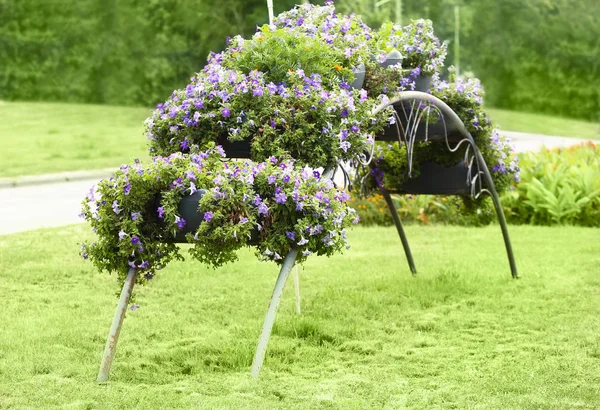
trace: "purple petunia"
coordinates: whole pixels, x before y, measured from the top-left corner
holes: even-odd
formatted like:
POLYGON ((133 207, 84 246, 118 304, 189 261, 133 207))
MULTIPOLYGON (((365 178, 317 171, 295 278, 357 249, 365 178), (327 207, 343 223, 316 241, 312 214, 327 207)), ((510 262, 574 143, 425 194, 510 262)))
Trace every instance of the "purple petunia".
POLYGON ((138 236, 137 235, 133 235, 131 239, 131 243, 134 245, 138 245, 140 242, 140 240, 138 236))
POLYGON ((164 209, 162 206, 157 208, 157 212, 160 219, 163 219, 164 217, 164 209))
POLYGON ((124 188, 124 190, 123 190, 125 195, 129 195, 131 190, 131 184, 129 183, 127 183, 124 188))
POLYGON ((119 235, 119 240, 123 240, 127 235, 122 229, 120 232, 119 230, 118 237, 119 235))
POLYGON ((229 117, 231 112, 230 113, 230 109, 226 107, 224 107, 221 111, 221 112, 224 118, 225 117, 229 117))
POLYGON ((112 206, 113 211, 118 215, 121 211, 119 207, 118 206, 118 201, 116 200, 114 200, 112 206))
POLYGON ((267 179, 268 183, 270 184, 274 184, 276 181, 276 176, 274 175, 269 175, 267 179))
POLYGON ((268 212, 268 207, 263 203, 261 203, 258 207, 258 213, 261 214, 266 215, 268 212))
POLYGON ((284 192, 279 192, 275 194, 275 201, 280 204, 284 204, 286 202, 287 198, 287 197, 284 192))
POLYGON ((213 213, 210 211, 208 211, 204 213, 203 221, 209 222, 211 221, 213 217, 213 213))
POLYGON ((132 212, 131 215, 132 220, 135 221, 141 216, 141 213, 139 212, 132 212))
POLYGON ((183 229, 186 223, 185 219, 178 216, 175 216, 175 222, 177 225, 179 229, 183 229))
POLYGON ((290 231, 287 231, 286 234, 286 236, 289 240, 294 241, 295 239, 295 233, 290 231))

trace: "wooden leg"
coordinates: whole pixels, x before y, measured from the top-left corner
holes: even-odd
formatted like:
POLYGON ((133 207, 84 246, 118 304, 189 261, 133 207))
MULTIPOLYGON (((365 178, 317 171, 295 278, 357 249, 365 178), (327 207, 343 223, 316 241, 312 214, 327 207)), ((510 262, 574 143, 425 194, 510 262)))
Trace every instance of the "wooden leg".
POLYGON ((252 377, 258 377, 264 360, 268 344, 276 316, 277 311, 281 298, 285 284, 290 274, 296 258, 298 251, 295 247, 287 255, 284 261, 277 279, 273 293, 265 318, 251 370, 252 377))
POLYGON ((133 268, 130 268, 122 290, 117 308, 109 333, 98 376, 97 382, 105 382, 109 379, 110 370, 115 353, 119 335, 133 288, 137 275, 137 269, 133 268))

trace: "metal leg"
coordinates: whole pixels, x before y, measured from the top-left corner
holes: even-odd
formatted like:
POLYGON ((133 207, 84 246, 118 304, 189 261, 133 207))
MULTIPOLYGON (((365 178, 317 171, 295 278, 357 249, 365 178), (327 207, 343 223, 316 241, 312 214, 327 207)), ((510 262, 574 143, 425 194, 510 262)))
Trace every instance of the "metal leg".
POLYGON ((293 267, 298 251, 295 247, 287 255, 284 261, 277 279, 271 300, 265 318, 251 370, 252 377, 258 377, 260 371, 264 360, 273 325, 275 320, 276 314, 285 284, 293 267))
POLYGON ((301 303, 300 286, 298 268, 298 266, 295 266, 294 273, 294 287, 295 293, 296 309, 296 313, 301 316, 301 303))
POLYGON ((410 269, 413 275, 417 275, 417 272, 412 255, 406 236, 404 232, 403 227, 396 208, 389 193, 386 189, 382 187, 381 190, 391 214, 395 224, 403 246, 410 269))
POLYGON ((511 272, 513 278, 518 278, 518 274, 513 252, 510 240, 506 221, 498 194, 496 190, 489 170, 480 152, 473 143, 475 155, 476 155, 483 172, 486 184, 490 192, 501 228, 509 261, 511 272))
POLYGON ((110 329, 105 348, 97 380, 97 382, 106 382, 109 377, 110 370, 115 353, 119 335, 129 301, 137 275, 137 269, 133 268, 130 268, 122 290, 116 312, 110 329))

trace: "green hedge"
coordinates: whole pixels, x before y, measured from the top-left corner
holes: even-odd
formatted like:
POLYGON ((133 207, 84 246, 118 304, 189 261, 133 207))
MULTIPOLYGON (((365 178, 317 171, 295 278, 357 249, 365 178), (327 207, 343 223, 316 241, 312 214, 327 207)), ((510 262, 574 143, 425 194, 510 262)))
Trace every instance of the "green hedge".
MULTIPOLYGON (((267 10, 262 0, 149 0, 145 1, 133 0, 0 0, 0 99, 13 100, 52 100, 114 104, 119 105, 150 105, 162 100, 175 89, 185 86, 192 74, 203 68, 209 51, 223 49, 226 36, 253 33, 256 25, 267 21, 267 10)), ((294 1, 276 1, 278 11, 290 8, 294 1)))
MULTIPOLYGON (((267 20, 266 2, 262 0, 77 0, 0 0, 0 100, 53 100, 130 105, 150 105, 162 100, 174 89, 184 87, 191 74, 201 69, 210 50, 222 50, 226 36, 237 34, 248 35, 267 20)), ((481 79, 487 91, 486 105, 517 110, 548 113, 597 121, 600 115, 600 13, 595 12, 597 0, 473 0, 461 2, 461 70, 471 71, 481 79)), ((452 41, 454 33, 454 0, 404 1, 404 19, 421 17, 432 18, 438 37, 452 41)), ((337 0, 339 11, 359 11, 372 26, 394 16, 392 1, 377 13, 372 13, 372 0, 337 0)), ((276 13, 288 9, 299 1, 275 0, 276 13)), ((447 62, 453 62, 452 44, 447 62)))

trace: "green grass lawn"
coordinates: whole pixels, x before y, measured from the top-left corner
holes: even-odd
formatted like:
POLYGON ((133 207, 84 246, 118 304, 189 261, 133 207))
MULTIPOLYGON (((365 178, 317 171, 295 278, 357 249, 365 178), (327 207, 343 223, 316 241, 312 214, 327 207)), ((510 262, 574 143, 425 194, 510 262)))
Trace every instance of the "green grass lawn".
POLYGON ((600 140, 600 124, 597 122, 590 122, 573 119, 557 117, 548 115, 527 113, 490 108, 486 110, 493 121, 498 124, 501 130, 556 136, 572 137, 583 139, 600 140))
MULTIPOLYGON (((0 102, 0 177, 10 177, 86 169, 115 168, 124 163, 129 163, 135 158, 147 158, 146 138, 143 134, 143 122, 150 113, 151 109, 136 107, 125 107, 56 103, 0 102)), ((532 114, 490 109, 490 116, 505 130, 569 136, 581 138, 600 139, 598 124, 532 114)))
POLYGON ((0 237, 0 299, 2 326, 0 333, 0 408, 139 409, 167 408, 298 409, 445 408, 474 409, 600 409, 600 233, 599 229, 510 226, 522 279, 512 281, 498 225, 482 228, 407 226, 420 275, 411 277, 394 228, 358 228, 349 233, 353 248, 341 257, 310 259, 301 272, 303 315, 296 316, 291 282, 286 289, 260 380, 251 379, 248 371, 277 272, 276 265, 256 262, 250 250, 241 253, 239 262, 214 271, 192 261, 171 264, 148 285, 137 289, 138 310, 128 312, 108 385, 96 385, 95 380, 106 337, 114 312, 117 288, 114 276, 96 273, 90 263, 79 259, 77 241, 93 237, 84 225, 0 237))
POLYGON ((147 158, 146 138, 143 134, 143 122, 150 113, 150 109, 125 107, 58 103, 0 102, 0 177, 4 177, 110 167, 116 167, 135 158, 147 158))

